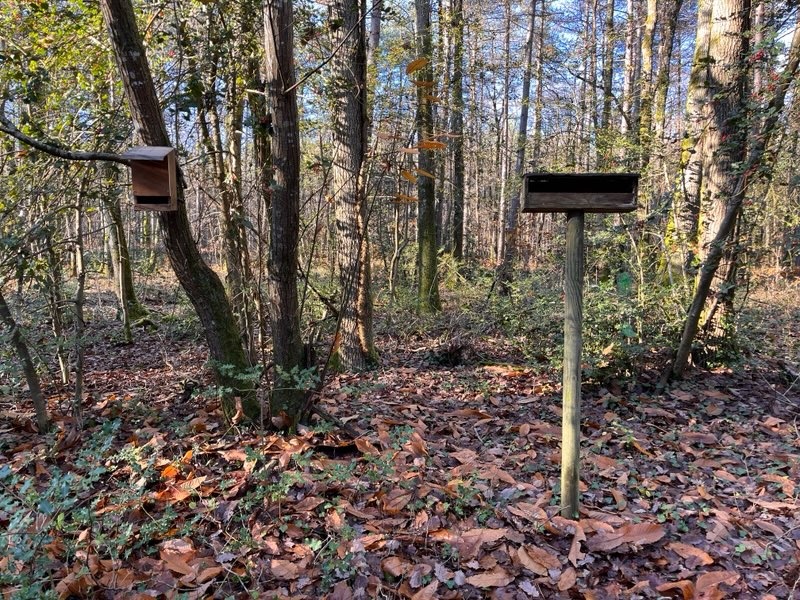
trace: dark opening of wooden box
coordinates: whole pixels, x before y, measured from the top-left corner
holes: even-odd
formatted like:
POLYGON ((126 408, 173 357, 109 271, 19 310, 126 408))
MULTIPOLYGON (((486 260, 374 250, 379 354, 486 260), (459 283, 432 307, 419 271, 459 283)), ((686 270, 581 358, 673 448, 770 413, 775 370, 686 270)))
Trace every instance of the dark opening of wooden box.
POLYGON ((561 212, 576 211, 610 213, 628 212, 635 210, 639 175, 631 173, 616 173, 612 174, 600 173, 570 174, 533 173, 524 175, 525 197, 523 212, 561 212))
POLYGON ((130 165, 134 206, 136 210, 172 211, 177 209, 177 171, 175 150, 170 147, 150 146, 132 148, 123 154, 124 158, 128 159, 130 165))

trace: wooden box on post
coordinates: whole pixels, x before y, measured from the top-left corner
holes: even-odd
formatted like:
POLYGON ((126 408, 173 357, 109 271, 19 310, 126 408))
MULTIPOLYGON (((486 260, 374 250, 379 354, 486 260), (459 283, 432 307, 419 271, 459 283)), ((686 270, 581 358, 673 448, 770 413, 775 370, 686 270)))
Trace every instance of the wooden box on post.
POLYGON ((128 160, 131 169, 132 189, 135 210, 171 211, 177 210, 177 175, 176 154, 174 148, 161 146, 143 146, 131 148, 122 155, 128 160))
POLYGON ((534 213, 564 212, 575 211, 602 213, 621 213, 635 210, 639 175, 630 173, 591 173, 573 174, 531 173, 524 176, 525 198, 523 212, 534 213))

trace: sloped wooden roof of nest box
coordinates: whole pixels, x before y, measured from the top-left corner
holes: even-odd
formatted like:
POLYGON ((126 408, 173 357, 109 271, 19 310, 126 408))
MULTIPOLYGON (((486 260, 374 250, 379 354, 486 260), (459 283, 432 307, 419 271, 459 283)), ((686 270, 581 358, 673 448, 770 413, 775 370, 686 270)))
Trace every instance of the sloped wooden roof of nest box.
POLYGON ((130 164, 134 207, 137 210, 173 211, 177 209, 177 175, 176 154, 174 148, 162 146, 142 146, 131 148, 122 155, 130 164))
POLYGON ((532 173, 524 175, 525 197, 523 212, 537 213, 578 211, 604 213, 614 213, 629 212, 637 209, 637 194, 639 174, 631 173, 585 173, 577 174, 532 173))

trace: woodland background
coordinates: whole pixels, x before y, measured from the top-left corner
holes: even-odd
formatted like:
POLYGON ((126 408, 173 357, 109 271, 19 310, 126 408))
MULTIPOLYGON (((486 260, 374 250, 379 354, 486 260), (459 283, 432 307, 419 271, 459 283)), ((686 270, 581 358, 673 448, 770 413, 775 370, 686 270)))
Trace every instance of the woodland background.
POLYGON ((3 412, 0 586, 11 597, 105 595, 109 597, 234 597, 269 592, 279 597, 659 597, 792 597, 798 587, 796 518, 798 342, 797 277, 800 271, 797 68, 800 61, 800 16, 793 2, 645 0, 370 2, 4 0, 0 7, 0 388, 3 412), (640 172, 639 209, 633 214, 587 216, 584 365, 587 401, 584 508, 576 521, 557 517, 556 488, 564 217, 519 213, 523 172, 640 172), (176 212, 133 211, 124 150, 138 144, 176 147, 182 176, 176 212))

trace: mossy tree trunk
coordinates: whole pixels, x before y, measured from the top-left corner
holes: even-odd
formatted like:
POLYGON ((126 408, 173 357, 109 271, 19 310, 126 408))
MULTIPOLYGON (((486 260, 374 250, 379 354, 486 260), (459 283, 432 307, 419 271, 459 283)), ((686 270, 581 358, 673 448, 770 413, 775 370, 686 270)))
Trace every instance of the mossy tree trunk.
MULTIPOLYGON (((435 170, 434 148, 420 148, 419 153, 418 201, 418 307, 421 312, 435 312, 441 310, 441 303, 439 295, 438 268, 435 204, 435 180, 432 175, 435 170)), ((430 96, 433 82, 431 65, 429 61, 418 73, 418 79, 421 83, 417 87, 417 130, 420 141, 431 141, 434 137, 432 104, 426 96, 430 96)), ((417 32, 417 55, 430 61, 432 54, 432 34, 430 18, 431 10, 430 0, 415 0, 417 32)))

